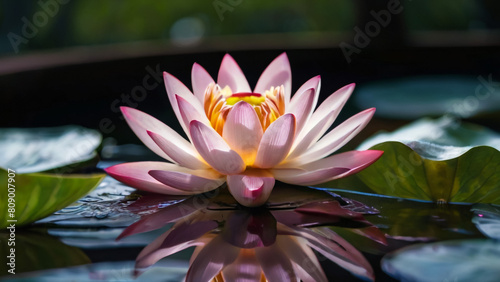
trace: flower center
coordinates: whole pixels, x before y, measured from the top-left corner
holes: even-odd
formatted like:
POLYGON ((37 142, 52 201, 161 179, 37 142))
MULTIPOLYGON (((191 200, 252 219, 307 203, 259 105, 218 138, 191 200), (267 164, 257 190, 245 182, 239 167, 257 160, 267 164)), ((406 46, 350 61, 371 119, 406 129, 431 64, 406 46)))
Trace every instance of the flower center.
POLYGON ((227 86, 223 88, 216 84, 212 83, 206 88, 204 99, 204 106, 205 112, 214 129, 221 135, 223 130, 224 124, 228 114, 234 105, 239 102, 243 101, 251 105, 256 112, 264 131, 268 128, 267 127, 285 112, 284 91, 284 86, 272 87, 263 94, 257 93, 232 93, 231 89, 227 86))
POLYGON ((232 106, 236 104, 236 103, 240 101, 244 101, 248 103, 253 106, 258 106, 263 102, 265 101, 265 97, 262 95, 258 93, 235 93, 230 96, 230 97, 226 98, 226 104, 232 106))

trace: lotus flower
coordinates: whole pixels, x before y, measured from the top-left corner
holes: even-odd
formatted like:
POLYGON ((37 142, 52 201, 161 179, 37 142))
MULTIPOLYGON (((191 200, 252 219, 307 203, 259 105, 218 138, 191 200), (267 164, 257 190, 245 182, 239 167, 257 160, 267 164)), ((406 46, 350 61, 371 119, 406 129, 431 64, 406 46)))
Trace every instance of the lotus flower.
POLYGON ((294 185, 315 185, 356 173, 376 161, 383 152, 374 150, 352 151, 330 156, 363 129, 374 114, 374 108, 363 111, 350 118, 326 134, 354 89, 354 84, 347 85, 329 96, 315 111, 320 87, 320 77, 316 76, 304 83, 291 99, 291 68, 287 57, 284 52, 266 68, 252 91, 241 69, 230 55, 224 55, 216 83, 204 68, 195 63, 192 69, 193 93, 181 82, 169 73, 164 73, 166 90, 173 109, 189 140, 188 141, 162 122, 136 109, 125 107, 121 109, 128 124, 145 145, 170 162, 141 162, 118 164, 106 170, 111 176, 135 188, 164 194, 183 195, 195 194, 213 190, 227 182, 229 191, 240 204, 246 206, 259 206, 266 202, 277 180, 294 185))

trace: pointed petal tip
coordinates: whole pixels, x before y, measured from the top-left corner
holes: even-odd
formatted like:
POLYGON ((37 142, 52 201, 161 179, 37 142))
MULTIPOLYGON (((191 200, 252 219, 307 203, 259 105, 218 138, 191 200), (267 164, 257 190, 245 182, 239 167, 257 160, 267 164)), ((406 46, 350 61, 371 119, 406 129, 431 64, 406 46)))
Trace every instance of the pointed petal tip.
POLYGON ((369 108, 362 111, 353 116, 353 117, 358 116, 363 116, 368 115, 370 116, 368 120, 370 120, 373 116, 376 110, 376 108, 374 107, 370 108, 369 108))
POLYGON ((120 106, 119 108, 123 115, 128 118, 131 117, 131 113, 135 111, 137 112, 141 112, 140 111, 134 108, 126 106, 120 106))
POLYGON ((228 53, 226 53, 223 58, 223 62, 225 60, 234 60, 234 58, 228 53))
POLYGON ((282 52, 281 54, 276 57, 279 58, 280 58, 288 60, 288 57, 286 52, 282 52))
POLYGON ((376 111, 376 108, 374 107, 370 108, 369 108, 361 112, 362 113, 366 113, 370 115, 371 116, 370 119, 371 119, 376 111))
POLYGON ((384 151, 380 150, 367 150, 370 151, 375 155, 379 155, 378 156, 377 158, 381 157, 383 155, 384 151))
POLYGON ((180 101, 185 102, 185 99, 180 96, 176 94, 174 96, 177 102, 179 103, 180 101))
POLYGON ((315 83, 319 83, 321 80, 321 75, 317 75, 309 79, 309 81, 314 81, 315 83))
POLYGON ((110 174, 111 168, 113 167, 109 167, 102 169, 108 174, 110 174))
POLYGON ((164 81, 165 80, 170 79, 174 79, 178 80, 176 77, 168 72, 164 71, 163 74, 164 81))
POLYGON ((119 109, 123 112, 127 111, 131 109, 133 109, 133 108, 125 106, 120 106, 119 109))
POLYGON ((230 88, 233 93, 240 92, 252 92, 245 75, 236 61, 231 55, 225 54, 220 66, 217 78, 217 82, 222 88, 226 86, 230 88))
POLYGON ((184 85, 178 78, 168 72, 164 71, 163 74, 164 81, 167 82, 169 80, 174 80, 172 81, 177 82, 183 85, 184 85))
POLYGON ((193 71, 196 72, 201 71, 206 72, 205 68, 201 65, 196 62, 194 62, 192 68, 192 73, 193 71))
POLYGON ((125 232, 125 229, 123 232, 118 235, 115 239, 115 242, 117 242, 124 238, 128 236, 125 232))
POLYGON ((106 173, 112 177, 116 176, 117 174, 118 176, 117 170, 120 165, 121 164, 116 164, 118 165, 114 165, 103 169, 106 173))
POLYGON ((349 91, 353 91, 356 85, 355 83, 351 83, 349 84, 348 84, 342 87, 341 89, 344 89, 349 91))
POLYGON ((365 159, 367 164, 370 165, 375 162, 383 155, 384 151, 378 150, 365 150, 361 151, 357 151, 361 156, 362 154, 362 158, 365 159))

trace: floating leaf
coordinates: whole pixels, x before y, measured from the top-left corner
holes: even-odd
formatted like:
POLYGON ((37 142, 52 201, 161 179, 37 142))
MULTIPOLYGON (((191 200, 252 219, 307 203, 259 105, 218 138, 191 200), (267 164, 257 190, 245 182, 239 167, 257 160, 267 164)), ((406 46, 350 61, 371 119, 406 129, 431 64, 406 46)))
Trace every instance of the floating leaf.
POLYGON ((97 157, 96 148, 100 145, 102 137, 100 133, 96 131, 77 126, 62 126, 64 127, 44 128, 6 128, 0 130, 0 167, 13 169, 20 173, 28 173, 48 171, 72 165, 72 167, 64 169, 64 172, 70 172, 79 164, 84 163, 97 157))
POLYGON ((31 174, 16 174, 15 177, 8 177, 8 172, 0 168, 0 183, 8 183, 8 179, 13 179, 16 181, 11 183, 15 186, 15 191, 10 191, 7 189, 0 189, 0 195, 2 200, 0 203, 0 208, 3 212, 0 215, 0 229, 6 228, 9 224, 8 220, 17 220, 16 226, 28 224, 47 216, 54 212, 66 207, 80 198, 96 187, 106 175, 103 174, 61 176, 61 175, 37 173, 31 174), (8 203, 7 199, 12 197, 8 194, 12 192, 15 196, 15 216, 12 218, 8 212, 8 203))
MULTIPOLYGON (((429 202, 398 198, 350 191, 342 191, 334 189, 329 189, 346 198, 359 201, 380 211, 380 215, 365 215, 366 220, 378 227, 379 229, 389 235, 392 239, 408 241, 420 241, 441 240, 477 238, 482 236, 471 221, 473 215, 470 211, 471 205, 465 204, 447 204, 443 205, 429 202)), ((345 239, 350 240, 349 235, 345 239)))
POLYGON ((382 140, 395 139, 400 141, 387 141, 371 146, 370 149, 385 151, 382 157, 375 163, 356 175, 329 183, 325 186, 330 187, 377 193, 391 196, 439 202, 500 203, 500 152, 492 146, 498 146, 500 139, 497 135, 489 131, 468 125, 456 128, 444 119, 433 121, 426 120, 417 122, 394 133, 376 136, 361 145, 359 149, 382 140), (474 145, 483 143, 491 146, 466 146, 458 147, 463 140, 474 145), (403 135, 409 138, 406 144, 401 143, 403 135), (442 145, 447 143, 455 146, 442 145))
POLYGON ((368 83, 359 87, 354 98, 357 105, 361 108, 377 107, 377 116, 400 119, 415 119, 424 116, 438 116, 448 112, 463 117, 471 117, 486 113, 491 113, 500 110, 500 92, 498 87, 494 87, 495 83, 491 83, 491 74, 489 77, 451 76, 433 76, 413 77, 368 83))
POLYGON ((5 231, 0 231, 0 262, 2 271, 2 275, 7 274, 7 270, 11 268, 8 264, 9 260, 7 257, 11 252, 11 246, 15 251, 15 274, 12 278, 23 272, 48 269, 51 268, 59 268, 87 264, 91 262, 89 258, 80 249, 66 245, 56 238, 47 234, 45 231, 33 230, 15 230, 15 246, 8 245, 9 233, 5 231))
POLYGON ((450 241, 428 244, 420 244, 406 247, 385 256, 381 263, 384 271, 397 279, 404 281, 478 281, 497 281, 500 276, 500 243, 492 240, 481 239, 473 240, 450 241))
MULTIPOLYGON (((130 202, 140 197, 134 188, 125 185, 108 176, 107 175, 96 188, 73 204, 56 212, 45 218, 36 221, 36 224, 48 224, 74 228, 92 228, 115 227, 124 227, 128 226, 138 219, 139 216, 128 211, 128 206, 130 202)), ((159 196, 155 194, 151 197, 159 196)))
POLYGON ((477 204, 470 210, 474 212, 474 217, 472 221, 481 232, 485 235, 491 238, 495 239, 500 240, 500 207, 491 205, 481 204, 477 204))
POLYGON ((134 276, 134 261, 119 261, 95 263, 67 268, 55 269, 50 269, 41 271, 18 274, 9 277, 9 281, 149 281, 182 281, 185 276, 188 269, 188 260, 170 259, 163 259, 152 267, 146 272, 139 277, 134 276))
POLYGON ((359 145, 358 150, 365 150, 377 144, 389 141, 397 141, 406 144, 416 141, 426 143, 430 143, 440 146, 444 146, 443 150, 449 151, 449 155, 437 152, 431 153, 424 153, 428 150, 421 150, 422 156, 433 159, 443 160, 457 157, 473 147, 478 146, 489 146, 500 150, 500 135, 497 133, 485 127, 470 123, 462 122, 446 116, 438 119, 423 118, 400 128, 393 132, 387 133, 383 132, 379 133, 374 136, 369 138, 359 145))

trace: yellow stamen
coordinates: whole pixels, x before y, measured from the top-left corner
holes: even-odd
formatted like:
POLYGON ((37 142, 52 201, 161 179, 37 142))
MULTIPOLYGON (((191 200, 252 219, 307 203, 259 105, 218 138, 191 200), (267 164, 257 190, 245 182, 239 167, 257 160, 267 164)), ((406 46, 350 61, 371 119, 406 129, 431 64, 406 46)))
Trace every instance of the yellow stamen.
POLYGON ((265 96, 258 94, 253 93, 250 93, 246 94, 234 94, 227 98, 226 101, 227 105, 234 105, 238 102, 240 101, 244 101, 248 103, 253 106, 257 106, 261 104, 261 103, 265 101, 265 96))
POLYGON ((253 107, 256 112, 264 131, 266 130, 268 126, 278 118, 285 113, 284 90, 284 86, 272 87, 264 93, 232 93, 231 89, 227 86, 223 88, 216 84, 211 83, 207 88, 205 92, 204 106, 205 112, 214 129, 222 136, 222 133, 226 118, 233 106, 238 102, 243 101, 253 106, 253 107))

